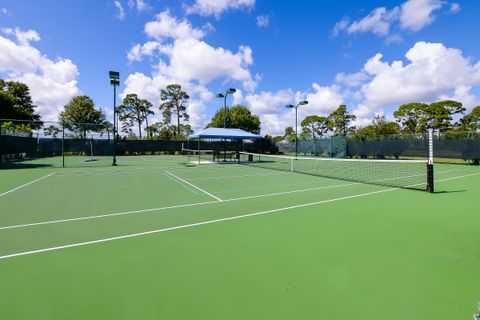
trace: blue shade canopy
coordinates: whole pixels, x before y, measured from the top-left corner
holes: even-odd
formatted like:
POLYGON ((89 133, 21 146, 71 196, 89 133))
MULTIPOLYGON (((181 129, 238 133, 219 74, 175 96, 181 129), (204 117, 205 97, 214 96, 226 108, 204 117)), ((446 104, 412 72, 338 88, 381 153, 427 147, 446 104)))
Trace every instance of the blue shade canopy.
POLYGON ((228 128, 229 129, 223 128, 207 128, 197 133, 193 134, 188 137, 190 139, 200 138, 211 139, 260 139, 263 137, 240 129, 228 128))

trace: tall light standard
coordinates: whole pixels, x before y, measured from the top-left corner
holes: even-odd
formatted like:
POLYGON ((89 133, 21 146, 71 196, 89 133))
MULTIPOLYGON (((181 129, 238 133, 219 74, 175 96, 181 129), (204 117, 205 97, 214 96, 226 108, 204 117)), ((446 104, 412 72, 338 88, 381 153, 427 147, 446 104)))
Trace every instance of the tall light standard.
POLYGON ((224 128, 226 128, 226 114, 227 110, 226 103, 226 99, 228 95, 229 94, 233 94, 237 91, 236 90, 235 88, 230 88, 224 93, 219 93, 215 96, 218 98, 224 98, 224 128))
POLYGON ((113 117, 114 121, 113 126, 113 152, 112 150, 113 156, 113 161, 112 166, 116 166, 117 165, 116 160, 116 130, 116 100, 116 87, 120 85, 119 78, 119 72, 113 71, 109 71, 110 82, 114 89, 114 110, 113 117))
POLYGON ((285 106, 287 107, 285 108, 295 108, 295 157, 299 156, 298 155, 298 131, 297 133, 298 122, 297 117, 298 119, 298 107, 301 105, 307 105, 308 103, 308 101, 306 100, 302 100, 304 101, 300 101, 296 106, 290 104, 285 106))

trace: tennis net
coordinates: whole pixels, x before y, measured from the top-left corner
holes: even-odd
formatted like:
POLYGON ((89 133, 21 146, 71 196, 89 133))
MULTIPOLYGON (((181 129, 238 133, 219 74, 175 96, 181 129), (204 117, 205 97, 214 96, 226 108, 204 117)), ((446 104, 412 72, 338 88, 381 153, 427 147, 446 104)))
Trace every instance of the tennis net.
POLYGON ((240 152, 239 164, 262 168, 292 172, 323 177, 348 181, 402 188, 425 190, 433 192, 433 165, 424 160, 390 160, 356 159, 321 158, 293 157, 240 152))

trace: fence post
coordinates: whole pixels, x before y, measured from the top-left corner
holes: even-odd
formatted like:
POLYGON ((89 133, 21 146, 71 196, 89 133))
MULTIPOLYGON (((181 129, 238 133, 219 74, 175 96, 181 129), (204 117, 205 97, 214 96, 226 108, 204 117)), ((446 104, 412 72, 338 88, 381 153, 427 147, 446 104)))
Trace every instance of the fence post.
POLYGON ((330 136, 329 143, 329 157, 332 158, 332 136, 330 136))
POLYGON ((3 148, 3 144, 2 140, 3 142, 2 131, 2 125, 3 123, 1 119, 0 120, 0 170, 2 167, 3 157, 2 153, 3 148))
POLYGON ((66 167, 65 166, 65 156, 64 147, 65 133, 64 128, 64 124, 62 121, 62 142, 61 146, 62 154, 62 168, 66 167))

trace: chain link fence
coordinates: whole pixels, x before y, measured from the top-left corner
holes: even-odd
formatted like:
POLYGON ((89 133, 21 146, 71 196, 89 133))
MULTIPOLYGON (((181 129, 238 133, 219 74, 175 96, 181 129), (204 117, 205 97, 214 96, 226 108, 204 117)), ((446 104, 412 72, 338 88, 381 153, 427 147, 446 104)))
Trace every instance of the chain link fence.
MULTIPOLYGON (((339 158, 344 158, 347 156, 346 151, 347 146, 345 137, 335 136, 331 136, 329 137, 325 137, 313 140, 298 140, 298 154, 302 156, 322 157, 339 158)), ((295 141, 291 142, 278 142, 276 145, 280 152, 286 155, 294 155, 296 151, 296 145, 295 141)))
MULTIPOLYGON (((398 134, 394 135, 350 137, 347 138, 347 157, 372 158, 392 158, 396 159, 407 158, 428 158, 428 135, 426 134, 398 134)), ((477 165, 480 158, 480 132, 435 132, 433 137, 434 139, 434 154, 435 158, 440 159, 464 160, 477 165)))
POLYGON ((103 166, 112 165, 114 146, 118 164, 122 164, 123 157, 146 155, 180 155, 183 148, 204 149, 213 150, 217 152, 232 151, 242 151, 262 153, 275 153, 279 150, 270 140, 262 139, 254 141, 230 140, 214 140, 188 141, 148 139, 136 140, 130 140, 126 137, 118 136, 114 144, 113 128, 110 123, 98 124, 89 124, 75 123, 65 124, 47 121, 37 122, 0 119, 0 165, 4 168, 40 167, 45 166, 62 167, 103 166))
MULTIPOLYGON (((428 134, 403 134, 370 136, 324 137, 313 140, 298 140, 298 154, 304 156, 338 158, 390 159, 414 159, 419 158, 426 159, 428 156, 428 134)), ((435 132, 433 137, 434 139, 434 155, 436 159, 441 159, 446 162, 458 162, 454 160, 466 161, 472 164, 478 164, 480 157, 480 132, 435 132)), ((295 155, 295 142, 278 142, 276 145, 281 153, 288 155, 295 155)))

